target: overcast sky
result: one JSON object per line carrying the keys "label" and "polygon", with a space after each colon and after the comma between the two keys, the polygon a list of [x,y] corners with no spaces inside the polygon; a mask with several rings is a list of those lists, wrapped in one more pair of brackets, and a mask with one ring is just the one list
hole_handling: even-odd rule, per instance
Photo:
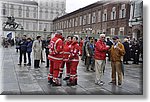
{"label": "overcast sky", "polygon": [[69,13],[78,9],[84,7],[88,5],[96,2],[100,0],[66,0],[66,12]]}

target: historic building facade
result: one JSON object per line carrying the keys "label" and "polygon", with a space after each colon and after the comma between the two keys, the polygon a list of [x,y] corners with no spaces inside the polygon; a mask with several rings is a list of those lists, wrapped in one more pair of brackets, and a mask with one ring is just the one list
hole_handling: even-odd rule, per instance
{"label": "historic building facade", "polygon": [[66,6],[66,0],[1,0],[1,15],[2,23],[6,21],[8,16],[12,16],[15,18],[15,22],[16,22],[22,25],[16,29],[15,34],[16,36],[20,34],[21,33],[26,34],[26,35],[30,34],[30,36],[34,37],[38,34],[42,34],[45,33],[45,34],[49,33],[53,31],[53,19],[59,16],[61,16],[65,14]]}
{"label": "historic building facade", "polygon": [[131,35],[131,31],[128,22],[129,22],[130,12],[130,2],[128,1],[121,2],[120,0],[116,1],[99,1],[75,11],[60,17],[53,20],[54,25],[53,27],[54,31],[60,30],[67,34],[89,34],[94,34],[96,35],[100,33],[104,33],[108,35],[108,36],[119,35],[122,37],[125,36]]}
{"label": "historic building facade", "polygon": [[132,38],[139,39],[137,38],[143,37],[143,1],[141,0],[132,0],[131,2],[130,17],[129,21],[129,25],[132,29]]}

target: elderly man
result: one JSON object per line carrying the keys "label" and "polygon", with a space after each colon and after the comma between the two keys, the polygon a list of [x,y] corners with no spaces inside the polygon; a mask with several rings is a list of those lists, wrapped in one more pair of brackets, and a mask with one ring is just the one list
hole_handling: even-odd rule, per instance
{"label": "elderly man", "polygon": [[113,43],[114,43],[111,48],[110,51],[110,56],[112,71],[112,81],[109,83],[117,85],[116,84],[117,80],[115,79],[117,79],[116,77],[116,73],[117,71],[118,79],[118,85],[121,85],[122,83],[122,70],[121,66],[122,68],[121,63],[121,59],[123,55],[124,57],[125,51],[123,44],[122,44],[117,40],[120,39],[116,36],[114,36],[113,39]]}
{"label": "elderly man", "polygon": [[100,34],[100,37],[98,41],[96,42],[95,47],[95,57],[94,55],[95,59],[95,67],[96,73],[95,84],[101,85],[100,86],[104,84],[103,80],[102,82],[103,70],[105,66],[106,54],[107,50],[108,52],[109,46],[106,45],[104,41],[105,41],[105,34]]}

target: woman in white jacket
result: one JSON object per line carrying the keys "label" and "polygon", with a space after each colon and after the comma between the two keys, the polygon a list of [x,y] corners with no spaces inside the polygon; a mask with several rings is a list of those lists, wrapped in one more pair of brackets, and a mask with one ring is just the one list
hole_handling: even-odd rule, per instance
{"label": "woman in white jacket", "polygon": [[33,44],[32,48],[34,53],[34,68],[40,68],[39,64],[41,59],[42,45],[41,36],[37,36],[37,40],[34,41]]}

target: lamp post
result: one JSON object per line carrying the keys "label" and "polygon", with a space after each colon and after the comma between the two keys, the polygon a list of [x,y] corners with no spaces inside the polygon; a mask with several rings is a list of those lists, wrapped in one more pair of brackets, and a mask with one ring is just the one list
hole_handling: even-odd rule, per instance
{"label": "lamp post", "polygon": [[44,38],[46,38],[46,31],[47,31],[45,27],[44,29]]}
{"label": "lamp post", "polygon": [[21,33],[20,38],[22,34],[23,36],[24,34],[24,29],[22,25],[21,27],[21,31],[20,35]]}

